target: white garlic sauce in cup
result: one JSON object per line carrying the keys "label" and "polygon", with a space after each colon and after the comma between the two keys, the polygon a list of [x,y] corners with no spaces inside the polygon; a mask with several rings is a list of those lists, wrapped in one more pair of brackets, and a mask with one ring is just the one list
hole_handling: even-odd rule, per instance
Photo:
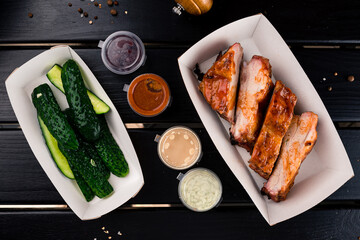
{"label": "white garlic sauce in cup", "polygon": [[220,202],[222,194],[222,186],[220,181],[216,174],[209,170],[204,168],[197,168],[189,171],[184,175],[179,184],[179,195],[181,200],[185,206],[192,210],[196,211],[201,212],[209,210],[214,207]]}

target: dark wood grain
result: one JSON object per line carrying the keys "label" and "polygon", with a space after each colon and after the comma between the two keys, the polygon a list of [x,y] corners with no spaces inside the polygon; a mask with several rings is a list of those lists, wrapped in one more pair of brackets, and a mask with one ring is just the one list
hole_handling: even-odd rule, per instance
{"label": "dark wood grain", "polygon": [[[18,130],[12,131],[0,131],[0,204],[64,203],[62,199],[38,163],[26,141],[22,132]],[[180,172],[168,168],[159,160],[157,153],[156,144],[153,140],[156,134],[161,134],[164,130],[130,130],[129,133],[138,156],[144,175],[145,185],[137,196],[128,203],[180,203],[177,193],[178,180],[175,179]],[[223,203],[250,203],[251,201],[248,195],[232,173],[216,149],[206,131],[202,129],[195,129],[199,135],[203,146],[203,158],[197,166],[209,168],[214,171],[218,175],[222,182],[224,191],[223,198]],[[348,182],[326,200],[360,200],[360,194],[359,189],[360,164],[359,160],[360,152],[360,130],[340,130],[339,132],[352,163],[355,173],[355,177]]]}
{"label": "dark wood grain", "polygon": [[[104,0],[97,1],[102,4],[102,8],[95,7],[90,1],[47,1],[35,0],[31,1],[22,0],[18,1],[2,1],[0,11],[1,20],[0,27],[0,42],[20,42],[79,41],[94,41],[103,39],[114,31],[127,30],[134,32],[147,42],[193,43],[220,27],[236,20],[259,13],[264,13],[289,43],[339,43],[343,42],[358,43],[360,38],[360,32],[357,27],[360,23],[358,16],[359,2],[354,0],[340,3],[333,1],[316,1],[312,0],[300,1],[293,5],[283,1],[268,1],[264,0],[241,2],[234,0],[215,1],[212,9],[206,14],[200,17],[187,14],[179,16],[173,14],[171,9],[175,5],[174,1],[155,0],[151,1],[137,1],[125,0],[121,1],[118,7],[114,7],[119,13],[117,17],[111,16],[110,9]],[[88,18],[81,18],[77,10],[80,7],[90,14]],[[33,18],[28,17],[29,12],[33,13]],[[68,7],[68,2],[72,2],[72,7]],[[94,20],[93,16],[98,16],[98,20]],[[92,25],[88,24],[90,20],[94,21]]]}
{"label": "dark wood grain", "polygon": [[[201,122],[184,86],[178,66],[177,59],[186,49],[146,49],[147,59],[145,65],[132,74],[124,76],[117,75],[109,71],[102,62],[100,54],[100,49],[78,49],[77,51],[93,72],[118,110],[124,122]],[[171,106],[160,115],[152,118],[145,118],[138,115],[132,111],[128,104],[126,92],[122,91],[124,84],[129,84],[137,76],[143,73],[149,73],[149,72],[157,74],[161,76],[168,82],[173,99]],[[8,76],[15,68],[20,66],[28,60],[42,52],[38,50],[0,50],[0,106],[1,115],[0,116],[0,122],[14,122],[16,119],[7,95],[4,82]]]}
{"label": "dark wood grain", "polygon": [[[0,131],[0,183],[0,203],[64,203],[62,199],[40,166],[27,143],[22,131]],[[178,181],[176,178],[179,172],[168,168],[159,159],[157,153],[157,145],[154,139],[156,134],[161,134],[164,130],[130,130],[129,132],[142,168],[145,184],[139,194],[128,203],[180,203],[177,192]],[[205,130],[201,129],[196,129],[203,144],[203,158],[197,166],[205,167],[213,170],[222,179],[224,191],[224,202],[249,202],[250,199],[240,184],[220,156]]]}
{"label": "dark wood grain", "polygon": [[[184,86],[181,75],[178,68],[177,59],[187,49],[183,48],[176,49],[168,48],[152,48],[147,50],[147,59],[146,64],[134,73],[126,76],[119,76],[106,69],[101,60],[100,54],[100,50],[94,49],[78,49],[76,50],[93,72],[113,102],[120,114],[124,122],[201,122]],[[312,49],[294,48],[292,50],[315,87],[334,121],[360,121],[360,78],[360,50],[333,49]],[[122,91],[123,86],[125,83],[129,84],[133,78],[142,73],[150,72],[155,73],[163,77],[169,84],[173,97],[172,106],[163,113],[156,117],[152,118],[144,118],[134,113],[129,106],[127,102],[126,93]],[[41,52],[43,50],[0,50],[0,122],[15,122],[16,118],[9,102],[4,84],[5,80],[14,69]],[[347,81],[347,75],[355,75],[355,81],[351,82]],[[328,91],[328,86],[332,86],[332,92]],[[336,71],[339,76],[333,76]],[[326,81],[322,80],[326,77]]]}
{"label": "dark wood grain", "polygon": [[[0,233],[1,239],[35,239],[64,239],[65,235],[67,240],[78,239],[109,239],[110,235],[113,239],[180,239],[254,239],[284,239],[293,240],[301,239],[305,240],[350,239],[357,239],[360,231],[360,209],[348,210],[344,209],[322,210],[311,210],[287,221],[271,227],[265,221],[257,210],[252,208],[240,209],[219,208],[205,213],[197,213],[184,209],[140,210],[136,211],[126,210],[117,210],[95,220],[87,221],[81,221],[72,213],[68,211],[62,212],[0,212],[0,226],[5,226]],[[104,233],[103,226],[108,233]],[[122,236],[116,235],[120,231]]]}

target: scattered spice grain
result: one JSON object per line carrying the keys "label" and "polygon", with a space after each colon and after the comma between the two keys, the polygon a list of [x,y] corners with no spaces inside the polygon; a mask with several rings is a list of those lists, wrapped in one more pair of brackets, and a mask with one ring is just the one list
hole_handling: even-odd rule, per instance
{"label": "scattered spice grain", "polygon": [[332,86],[329,86],[328,89],[329,92],[332,91]]}
{"label": "scattered spice grain", "polygon": [[114,3],[117,7],[118,3],[119,5],[118,1],[114,1]]}
{"label": "scattered spice grain", "polygon": [[108,6],[112,6],[113,5],[113,1],[112,0],[108,0],[107,3]]}
{"label": "scattered spice grain", "polygon": [[81,13],[83,13],[83,9],[82,8],[78,8],[78,12]]}
{"label": "scattered spice grain", "polygon": [[29,12],[28,15],[29,18],[32,18],[33,16],[33,14]]}
{"label": "scattered spice grain", "polygon": [[116,16],[117,15],[117,11],[115,9],[111,9],[110,11],[111,15]]}
{"label": "scattered spice grain", "polygon": [[91,21],[90,19],[89,24],[92,25],[93,23],[92,19]]}
{"label": "scattered spice grain", "polygon": [[102,4],[99,4],[99,8],[103,7],[102,6]]}
{"label": "scattered spice grain", "polygon": [[103,230],[106,228],[104,227],[100,228]]}
{"label": "scattered spice grain", "polygon": [[122,234],[119,230],[117,234],[120,236],[122,235]]}
{"label": "scattered spice grain", "polygon": [[349,75],[351,76],[348,76],[347,80],[350,82],[352,82],[356,79],[355,78],[353,75]]}
{"label": "scattered spice grain", "polygon": [[128,11],[125,11],[125,14],[128,14]]}
{"label": "scattered spice grain", "polygon": [[71,7],[72,5],[72,3],[68,3],[68,6]]}
{"label": "scattered spice grain", "polygon": [[87,17],[88,17],[88,13],[86,12],[84,12],[84,16]]}
{"label": "scattered spice grain", "polygon": [[97,20],[98,18],[98,16],[94,16],[94,19]]}
{"label": "scattered spice grain", "polygon": [[111,239],[113,237],[109,236],[108,239]]}
{"label": "scattered spice grain", "polygon": [[336,72],[335,71],[334,76],[337,76],[339,74]]}
{"label": "scattered spice grain", "polygon": [[97,6],[99,5],[98,2],[94,2],[94,5]]}

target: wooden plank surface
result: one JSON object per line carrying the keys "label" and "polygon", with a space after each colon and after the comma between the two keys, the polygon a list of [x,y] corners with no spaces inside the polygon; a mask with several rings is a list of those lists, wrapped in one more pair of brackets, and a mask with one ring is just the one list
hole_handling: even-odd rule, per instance
{"label": "wooden plank surface", "polygon": [[[358,11],[360,5],[359,1],[354,0],[343,2],[321,0],[317,1],[300,1],[292,5],[282,1],[269,1],[263,0],[243,2],[231,0],[214,1],[213,7],[208,14],[199,17],[186,14],[177,17],[171,10],[176,2],[159,0],[147,1],[140,1],[122,0],[116,8],[119,14],[115,17],[111,16],[110,9],[106,4],[105,0],[96,1],[102,4],[102,8],[96,7],[88,0],[82,1],[46,1],[36,0],[30,1],[20,0],[18,1],[3,1],[0,10],[1,21],[0,26],[0,42],[37,42],[60,41],[94,41],[103,39],[114,31],[128,30],[137,34],[146,42],[169,42],[174,43],[179,42],[194,43],[214,30],[236,20],[259,13],[264,13],[285,39],[290,43],[339,43],[343,42],[358,43],[360,38]],[[89,18],[81,18],[77,10],[80,6],[89,14]],[[32,18],[27,17],[29,12],[33,14]],[[72,2],[72,7],[68,6],[68,2]],[[98,20],[94,20],[93,16],[98,16]],[[90,20],[94,21],[92,25],[88,24]]]}
{"label": "wooden plank surface", "polygon": [[[0,131],[0,204],[38,204],[42,203],[53,204],[57,203],[64,204],[62,199],[38,163],[20,130],[13,131]],[[151,129],[146,130],[129,130],[130,136],[138,156],[143,172],[145,181],[145,185],[137,196],[129,201],[128,204],[151,203],[180,203],[177,193],[178,180],[176,178],[179,172],[168,168],[161,162],[157,155],[156,144],[153,140],[155,135],[163,133],[163,129]],[[204,129],[195,129],[202,142],[204,155],[198,166],[208,168],[214,171],[218,175],[222,182],[224,191],[223,198],[223,203],[251,203],[251,200],[241,185],[229,169],[216,149],[207,133]],[[355,172],[355,177],[349,181],[326,200],[359,200],[360,176],[360,130],[339,130],[340,135],[350,158]]]}
{"label": "wooden plank surface", "polygon": [[[146,64],[133,74],[122,76],[117,75],[109,71],[102,62],[99,49],[78,49],[77,51],[98,79],[119,112],[124,122],[200,122],[199,118],[189,98],[178,69],[177,59],[186,49],[148,49]],[[149,72],[156,73],[164,78],[169,84],[173,99],[171,107],[159,116],[151,118],[145,118],[138,115],[132,111],[128,104],[126,92],[122,91],[124,84],[129,84],[137,76],[143,73]],[[42,50],[6,50],[0,52],[0,77],[1,81],[0,94],[0,111],[4,110],[0,117],[0,122],[15,122],[16,118],[8,98],[4,84],[6,78],[15,68],[21,66],[24,62],[40,53]]]}
{"label": "wooden plank surface", "polygon": [[[8,239],[35,239],[39,240],[46,239],[62,239],[66,236],[66,240],[85,239],[108,240],[110,235],[113,239],[155,239],[171,239],[175,240],[192,239],[282,239],[292,240],[299,239],[307,240],[350,239],[358,239],[360,228],[359,224],[360,214],[360,209],[318,209],[309,211],[287,221],[271,227],[267,224],[258,211],[253,208],[220,208],[204,213],[196,213],[186,209],[136,210],[116,210],[98,219],[89,221],[80,221],[71,211],[53,212],[0,212],[0,226],[4,226],[0,234]],[[116,235],[120,231],[122,236]],[[103,231],[109,231],[108,235]]]}
{"label": "wooden plank surface", "polygon": [[[75,49],[88,65],[100,82],[119,112],[124,122],[201,122],[184,86],[178,67],[177,59],[182,53],[186,51],[186,48],[151,48],[147,50],[147,59],[146,64],[134,73],[126,76],[119,76],[106,69],[101,60],[99,49]],[[315,87],[334,121],[360,121],[360,74],[360,50],[333,49],[314,49],[294,48],[292,50]],[[146,118],[139,116],[132,111],[127,102],[126,93],[122,91],[123,85],[129,84],[137,75],[149,72],[155,73],[161,76],[168,82],[173,96],[172,106],[159,116],[151,118]],[[0,122],[15,122],[17,121],[7,95],[4,82],[7,77],[15,68],[20,66],[28,60],[40,53],[44,50],[0,50],[0,113]],[[355,75],[355,81],[351,82],[347,81],[347,75]],[[332,86],[332,92],[328,91],[328,86]],[[339,76],[333,76],[336,71]],[[324,77],[327,81],[322,81]]]}

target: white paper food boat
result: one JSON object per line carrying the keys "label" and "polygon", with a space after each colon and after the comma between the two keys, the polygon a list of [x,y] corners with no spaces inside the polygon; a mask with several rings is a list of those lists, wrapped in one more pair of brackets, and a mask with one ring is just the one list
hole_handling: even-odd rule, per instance
{"label": "white paper food boat", "polygon": [[[282,38],[265,16],[260,14],[236,21],[221,28],[208,35],[193,46],[178,59],[180,70],[186,87],[192,101],[203,123],[216,147],[225,161],[247,192],[267,222],[272,225],[293,217],[311,208],[329,196],[354,175],[349,159],[340,138],[322,101],[302,68]],[[198,81],[193,72],[196,63],[198,63],[202,72],[206,72],[210,68],[219,52],[225,50],[236,42],[240,42],[244,50],[244,60],[249,61],[253,55],[261,55],[269,59],[273,72],[273,79],[280,80],[295,93],[298,99],[295,109],[296,115],[306,111],[312,111],[319,115],[319,122],[317,127],[318,135],[317,143],[302,165],[293,187],[287,197],[286,201],[276,203],[259,194],[265,180],[248,167],[249,153],[245,150],[237,146],[232,146],[229,140],[229,123],[219,117],[211,108],[198,89]]]}
{"label": "white paper food boat", "polygon": [[[47,175],[55,187],[67,204],[81,220],[85,220],[99,217],[113,210],[123,204],[139,192],[144,183],[142,172],[136,153],[126,129],[115,107],[91,71],[74,50],[67,46],[61,46],[45,51],[27,62],[11,74],[6,81],[6,87],[9,97],[11,103],[17,118],[27,140],[34,154]],[[114,193],[110,196],[104,199],[100,199],[96,197],[88,203],[83,196],[75,181],[67,178],[61,173],[52,159],[44,140],[38,123],[36,110],[32,104],[31,95],[34,88],[43,83],[48,83],[52,90],[59,104],[62,109],[66,108],[68,105],[64,94],[51,84],[45,75],[55,63],[62,65],[69,59],[72,59],[76,61],[80,68],[86,84],[88,88],[110,106],[111,110],[105,115],[111,132],[123,152],[126,159],[129,165],[130,172],[125,178],[119,178],[112,174],[109,180],[114,189]]]}

